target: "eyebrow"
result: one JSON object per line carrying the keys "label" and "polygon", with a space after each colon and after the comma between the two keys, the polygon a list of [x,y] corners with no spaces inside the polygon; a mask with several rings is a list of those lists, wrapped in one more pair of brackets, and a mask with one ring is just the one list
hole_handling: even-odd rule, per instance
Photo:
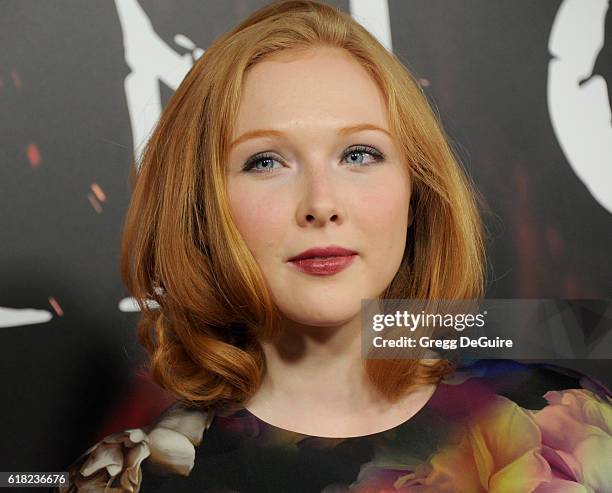
{"label": "eyebrow", "polygon": [[[279,137],[287,136],[283,131],[272,129],[261,129],[246,132],[236,139],[230,144],[230,149],[239,144],[248,140],[260,137],[266,137],[270,136]],[[341,128],[337,130],[338,135],[343,136],[353,133],[366,130],[373,130],[382,132],[392,138],[390,132],[385,129],[373,124],[366,123],[362,123]]]}

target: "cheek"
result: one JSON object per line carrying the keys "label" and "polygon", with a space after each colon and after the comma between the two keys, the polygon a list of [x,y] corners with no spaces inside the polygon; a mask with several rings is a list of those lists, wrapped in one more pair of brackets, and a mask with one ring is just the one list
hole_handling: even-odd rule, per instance
{"label": "cheek", "polygon": [[403,187],[400,180],[383,182],[378,186],[369,188],[366,194],[361,196],[354,206],[354,210],[359,210],[360,222],[367,226],[369,236],[373,241],[373,245],[382,248],[388,248],[394,246],[388,242],[377,241],[376,238],[401,238],[406,236],[408,212],[410,193],[407,187]]}
{"label": "cheek", "polygon": [[275,201],[270,201],[270,194],[251,186],[242,186],[238,183],[228,185],[228,196],[230,212],[233,220],[242,237],[256,259],[259,259],[267,254],[272,254],[278,250],[273,248],[278,245],[282,237],[283,230],[282,226],[286,220],[282,212],[289,210],[276,195]]}

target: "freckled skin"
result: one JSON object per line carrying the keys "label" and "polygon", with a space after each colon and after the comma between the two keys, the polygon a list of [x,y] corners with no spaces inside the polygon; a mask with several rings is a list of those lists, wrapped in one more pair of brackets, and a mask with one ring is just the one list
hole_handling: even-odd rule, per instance
{"label": "freckled skin", "polygon": [[[255,65],[247,75],[232,141],[248,131],[273,128],[287,133],[286,137],[259,137],[239,144],[231,150],[227,164],[229,205],[233,220],[263,272],[275,302],[286,318],[306,330],[310,327],[338,327],[360,317],[361,298],[374,298],[386,288],[398,270],[405,247],[410,196],[410,178],[405,160],[394,141],[383,132],[366,130],[343,136],[336,134],[336,128],[368,122],[390,131],[383,94],[364,69],[345,51],[328,48],[318,48],[307,52],[277,55]],[[309,248],[333,244],[356,250],[360,256],[346,269],[332,276],[312,276],[299,271],[285,260]],[[242,171],[243,165],[250,157],[263,152],[274,156],[259,162],[258,169],[274,168],[269,172]],[[350,150],[355,145],[372,146],[386,158],[379,162],[367,152]]]}

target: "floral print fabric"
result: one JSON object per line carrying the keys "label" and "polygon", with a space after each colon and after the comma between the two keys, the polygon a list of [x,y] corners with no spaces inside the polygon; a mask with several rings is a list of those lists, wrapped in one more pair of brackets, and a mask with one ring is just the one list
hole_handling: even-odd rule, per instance
{"label": "floral print fabric", "polygon": [[427,404],[412,418],[390,430],[360,437],[334,438],[310,436],[276,427],[261,420],[243,408],[226,415],[217,414],[211,409],[192,409],[178,403],[170,407],[153,426],[112,434],[92,447],[70,467],[71,484],[60,492],[89,491],[179,493],[183,492],[222,493],[282,492],[351,493],[529,493],[612,493],[612,395],[608,389],[592,378],[560,366],[535,363],[527,364],[509,360],[478,360],[465,363],[454,375],[442,381]]}
{"label": "floral print fabric", "polygon": [[193,467],[195,456],[195,447],[201,443],[204,431],[208,429],[214,416],[212,411],[193,410],[178,404],[170,407],[160,418],[155,425],[147,429],[129,429],[122,432],[109,435],[89,449],[69,468],[70,478],[69,484],[58,488],[59,493],[84,492],[140,492],[142,477],[141,463],[146,459],[168,472],[187,476]]}

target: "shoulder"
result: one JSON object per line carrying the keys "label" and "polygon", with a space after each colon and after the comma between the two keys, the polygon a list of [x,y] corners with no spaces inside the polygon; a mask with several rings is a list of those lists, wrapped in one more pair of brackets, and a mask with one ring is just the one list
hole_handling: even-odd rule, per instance
{"label": "shoulder", "polygon": [[212,408],[192,408],[178,401],[161,414],[154,423],[142,428],[128,429],[107,436],[87,450],[66,469],[69,474],[69,485],[52,490],[61,493],[70,493],[82,491],[103,491],[108,488],[118,492],[139,492],[142,480],[142,466],[145,461],[158,471],[168,474],[188,475],[194,466],[195,449],[202,441],[205,430],[209,428],[215,414]]}

